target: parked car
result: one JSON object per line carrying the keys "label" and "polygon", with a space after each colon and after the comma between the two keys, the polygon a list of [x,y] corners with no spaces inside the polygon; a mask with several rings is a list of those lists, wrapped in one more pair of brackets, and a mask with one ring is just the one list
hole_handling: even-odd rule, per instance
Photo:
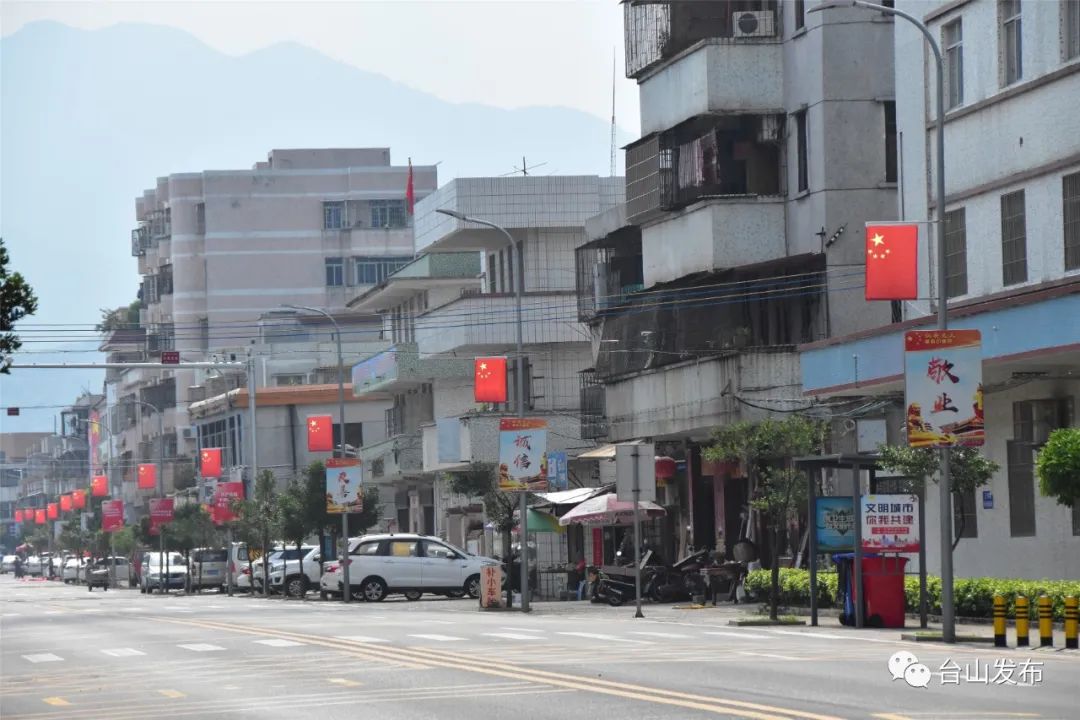
{"label": "parked car", "polygon": [[481,567],[499,565],[495,559],[472,555],[435,537],[411,534],[367,535],[357,543],[355,552],[349,554],[350,587],[358,588],[366,601],[382,601],[390,593],[401,592],[410,600],[419,599],[423,593],[454,595],[465,593],[474,598],[479,598]]}
{"label": "parked car", "polygon": [[42,575],[43,561],[40,555],[31,555],[26,559],[25,566],[25,571],[28,576],[38,576]]}
{"label": "parked car", "polygon": [[229,556],[228,550],[221,548],[199,548],[191,551],[189,570],[192,589],[211,588],[217,588],[219,592],[224,592],[227,579],[227,568]]}
{"label": "parked car", "polygon": [[0,573],[9,573],[14,571],[16,556],[14,555],[4,555],[0,561]]}
{"label": "parked car", "polygon": [[[321,576],[319,582],[320,599],[326,600],[332,597],[340,598],[342,593],[343,579],[343,573],[342,564],[340,559],[330,560],[323,563]],[[362,538],[349,538],[349,555],[354,554]],[[363,599],[359,592],[359,588],[354,588],[354,598],[359,600]]]}
{"label": "parked car", "polygon": [[249,551],[245,543],[233,543],[229,550],[229,557],[228,562],[231,566],[232,580],[235,589],[249,592],[252,588],[252,571]]}
{"label": "parked car", "polygon": [[[321,550],[316,546],[301,546],[299,553],[295,546],[286,548],[272,556],[269,567],[270,573],[270,586],[272,592],[284,592],[293,597],[303,597],[311,588],[319,586],[320,580]],[[261,564],[257,569],[261,571]]]}
{"label": "parked car", "polygon": [[65,584],[76,584],[84,581],[84,571],[87,564],[87,560],[74,557],[70,557],[64,563],[62,571],[62,579]]}
{"label": "parked car", "polygon": [[186,587],[188,568],[181,554],[174,552],[165,553],[164,569],[161,565],[159,552],[145,552],[142,559],[140,592],[145,593],[163,588],[168,589],[182,589]]}

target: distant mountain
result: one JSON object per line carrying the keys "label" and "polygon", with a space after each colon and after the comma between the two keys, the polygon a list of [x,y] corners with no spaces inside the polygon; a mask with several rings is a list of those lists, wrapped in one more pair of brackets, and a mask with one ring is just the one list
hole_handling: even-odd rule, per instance
{"label": "distant mountain", "polygon": [[[504,110],[480,104],[452,104],[295,44],[280,44],[239,57],[222,54],[180,30],[150,25],[124,24],[89,32],[52,22],[31,23],[0,42],[0,230],[12,254],[14,267],[29,277],[42,302],[34,323],[92,323],[98,319],[97,308],[124,305],[135,295],[138,279],[129,244],[134,198],[166,173],[249,167],[273,148],[306,147],[389,146],[394,162],[439,163],[440,184],[458,176],[503,174],[524,157],[531,163],[546,162],[540,172],[608,174],[610,127],[604,120],[576,110],[553,107]],[[69,403],[83,385],[100,386],[99,374],[48,373],[48,384],[36,373],[0,381],[0,405]],[[44,409],[33,427],[49,429],[53,411]],[[28,344],[24,349],[42,350],[50,346]],[[620,132],[620,146],[633,139]]]}

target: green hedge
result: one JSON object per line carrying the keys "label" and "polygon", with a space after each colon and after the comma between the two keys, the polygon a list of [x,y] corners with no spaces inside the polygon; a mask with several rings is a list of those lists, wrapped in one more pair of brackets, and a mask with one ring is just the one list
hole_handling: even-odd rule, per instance
{"label": "green hedge", "polygon": [[[954,580],[954,603],[958,617],[991,619],[994,594],[1000,594],[1006,599],[1009,617],[1013,617],[1015,596],[1022,595],[1029,599],[1031,619],[1037,618],[1036,599],[1044,594],[1051,598],[1055,620],[1063,620],[1064,598],[1068,596],[1080,597],[1080,581],[977,578]],[[800,569],[782,568],[780,572],[780,605],[809,607],[809,571]],[[745,587],[751,601],[768,602],[770,583],[770,570],[757,570],[750,573],[746,581]],[[818,573],[818,602],[820,607],[835,607],[836,603],[838,576],[834,573]],[[907,576],[905,580],[906,607],[909,612],[918,612],[919,585],[918,576]],[[927,576],[929,610],[933,614],[940,614],[940,577]]]}

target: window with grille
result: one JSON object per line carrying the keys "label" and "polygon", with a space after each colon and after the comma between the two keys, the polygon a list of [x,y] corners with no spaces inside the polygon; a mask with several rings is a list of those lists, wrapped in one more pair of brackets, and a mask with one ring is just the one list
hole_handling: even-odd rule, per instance
{"label": "window with grille", "polygon": [[799,30],[805,27],[805,17],[806,15],[805,0],[794,0],[794,11],[795,29]]}
{"label": "window with grille", "polygon": [[342,258],[338,257],[336,258],[326,258],[325,263],[326,285],[330,287],[339,287],[344,285],[344,264]]}
{"label": "window with grille", "polygon": [[885,152],[885,182],[897,182],[897,140],[896,107],[895,101],[884,101]]}
{"label": "window with grille", "polygon": [[384,257],[366,257],[362,256],[353,258],[355,285],[374,285],[382,282],[389,276],[405,265],[412,261],[412,256]]}
{"label": "window with grille", "polygon": [[395,228],[406,227],[406,215],[405,200],[374,200],[370,202],[371,218],[371,224],[373,228]]}
{"label": "window with grille", "polygon": [[797,159],[797,166],[798,176],[797,188],[799,192],[808,191],[808,142],[807,111],[804,110],[795,114],[796,125]]}
{"label": "window with grille", "polygon": [[1014,439],[1007,441],[1007,468],[1008,476],[1011,535],[1016,536],[1032,536],[1036,534],[1036,523],[1034,477],[1036,451],[1048,440],[1050,433],[1059,428],[1072,426],[1073,420],[1073,398],[1048,398],[1013,402]]}
{"label": "window with grille", "polygon": [[206,220],[206,211],[205,202],[197,203],[195,207],[196,213],[196,234],[205,234]]}
{"label": "window with grille", "polygon": [[1016,82],[1023,78],[1022,55],[1022,35],[1021,0],[999,0],[999,15],[1001,24],[999,40],[1002,59],[1003,84],[1008,85]]}
{"label": "window with grille", "polygon": [[964,492],[954,493],[952,501],[954,533],[963,538],[978,538],[978,528],[976,508],[976,489],[970,489]]}
{"label": "window with grille", "polygon": [[1023,189],[1000,197],[1001,206],[1003,284],[1007,286],[1027,281],[1026,240],[1025,195]]}
{"label": "window with grille", "polygon": [[945,222],[944,237],[946,261],[946,292],[949,299],[967,294],[966,238],[966,208],[961,208],[945,213]]}
{"label": "window with grille", "polygon": [[[1080,269],[1080,172],[1063,176],[1062,183],[1063,213],[1064,257],[1066,270],[1073,270]],[[1076,1],[1080,4],[1080,0]]]}
{"label": "window with grille", "polygon": [[946,97],[946,108],[951,109],[963,104],[963,71],[962,20],[958,18],[943,27],[943,42],[945,59]]}
{"label": "window with grille", "polygon": [[280,374],[273,377],[275,386],[283,387],[284,386],[293,386],[304,385],[304,374]]}
{"label": "window with grille", "polygon": [[341,229],[346,227],[345,221],[344,202],[340,201],[323,202],[323,211],[324,215],[323,219],[324,225],[324,229]]}

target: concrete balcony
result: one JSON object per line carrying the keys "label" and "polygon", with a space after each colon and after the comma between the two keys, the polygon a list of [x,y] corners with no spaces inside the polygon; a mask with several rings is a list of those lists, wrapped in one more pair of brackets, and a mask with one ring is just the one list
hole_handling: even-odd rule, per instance
{"label": "concrete balcony", "polygon": [[[499,423],[502,418],[515,415],[502,413],[470,413],[460,416],[439,419],[435,423],[422,426],[423,468],[425,472],[461,470],[473,463],[498,463],[499,435]],[[563,414],[550,414],[542,412],[529,412],[528,417],[546,419],[548,424],[547,450],[570,450],[570,455],[575,456],[582,446],[579,418]]]}
{"label": "concrete balcony", "polygon": [[708,436],[708,429],[740,420],[755,420],[764,416],[765,412],[740,403],[738,399],[774,409],[790,409],[791,405],[771,400],[797,398],[801,382],[799,356],[794,348],[749,350],[702,360],[691,361],[613,379],[605,383],[605,401],[609,440],[613,442],[644,437],[665,438],[700,433],[703,440]]}
{"label": "concrete balcony", "polygon": [[421,357],[416,343],[400,343],[385,351],[377,354],[353,366],[351,375],[354,396],[361,397],[373,393],[394,393],[413,388],[436,379],[451,378],[469,378],[473,371],[472,360],[467,358],[439,358]]}
{"label": "concrete balcony", "polygon": [[[417,344],[424,355],[458,352],[482,352],[486,349],[501,350],[515,344],[516,330],[515,297],[511,294],[482,294],[464,297],[435,309],[417,319],[415,332]],[[584,329],[576,323],[577,311],[576,293],[568,292],[526,293],[522,301],[523,343],[529,345],[568,342],[582,342]]]}
{"label": "concrete balcony", "polygon": [[696,272],[724,269],[773,260],[785,257],[785,209],[783,197],[755,197],[704,200],[681,211],[665,215],[662,220],[642,228],[642,261],[645,287],[674,280]]}
{"label": "concrete balcony", "polygon": [[422,435],[420,431],[415,431],[398,435],[378,443],[364,446],[360,452],[365,469],[365,480],[375,483],[391,483],[406,477],[421,475],[424,471],[422,455]]}
{"label": "concrete balcony", "polygon": [[783,111],[783,47],[778,37],[743,39],[737,42],[721,38],[708,40],[686,51],[640,82],[641,136],[666,130],[696,116],[722,112],[763,113]]}

